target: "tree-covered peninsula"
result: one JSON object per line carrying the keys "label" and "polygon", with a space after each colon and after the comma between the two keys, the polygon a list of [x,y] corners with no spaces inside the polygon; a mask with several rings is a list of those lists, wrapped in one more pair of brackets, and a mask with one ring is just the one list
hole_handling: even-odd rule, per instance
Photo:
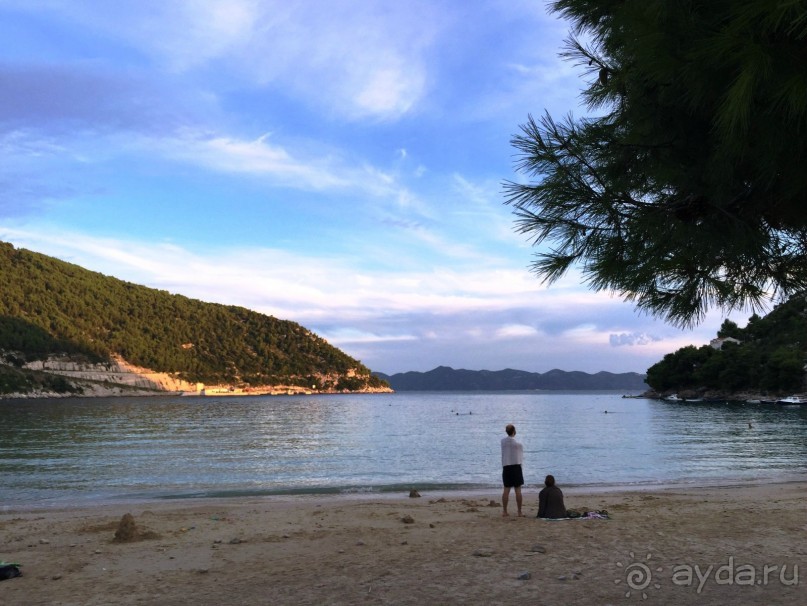
{"label": "tree-covered peninsula", "polygon": [[168,375],[180,382],[248,392],[278,386],[293,386],[318,391],[369,391],[389,389],[385,383],[370,374],[370,370],[301,325],[238,307],[204,302],[119,280],[51,257],[0,243],[0,393],[56,392],[79,393],[83,390],[60,374],[46,371],[70,363],[101,367],[119,362],[140,370]]}
{"label": "tree-covered peninsula", "polygon": [[805,363],[807,359],[807,294],[802,293],[777,306],[767,316],[752,315],[744,329],[726,319],[712,344],[699,347],[687,346],[667,355],[659,362],[648,369],[646,381],[654,391],[660,394],[673,392],[700,395],[732,396],[738,394],[766,394],[777,396],[805,390]]}

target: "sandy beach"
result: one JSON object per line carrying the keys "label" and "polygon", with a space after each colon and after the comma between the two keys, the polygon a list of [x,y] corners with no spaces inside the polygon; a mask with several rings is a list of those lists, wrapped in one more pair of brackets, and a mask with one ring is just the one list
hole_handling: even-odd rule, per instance
{"label": "sandy beach", "polygon": [[[4,511],[0,516],[0,560],[19,563],[24,576],[0,581],[0,604],[11,606],[145,604],[163,605],[354,604],[704,604],[803,604],[807,595],[807,484],[795,482],[717,487],[690,487],[618,493],[566,490],[566,507],[581,510],[607,510],[611,519],[551,521],[537,519],[537,487],[525,490],[525,517],[502,518],[499,492],[464,494],[323,497],[314,496],[167,501],[54,510]],[[123,515],[134,516],[135,540],[114,541]]]}

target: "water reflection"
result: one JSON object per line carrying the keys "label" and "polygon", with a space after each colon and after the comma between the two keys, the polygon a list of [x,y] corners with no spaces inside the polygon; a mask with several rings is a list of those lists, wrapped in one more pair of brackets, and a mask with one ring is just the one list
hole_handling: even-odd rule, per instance
{"label": "water reflection", "polygon": [[807,409],[754,405],[663,402],[620,398],[621,394],[463,393],[370,395],[366,396],[90,399],[0,402],[4,422],[0,429],[0,485],[4,504],[158,495],[313,491],[433,485],[437,487],[498,485],[500,440],[507,422],[514,422],[525,447],[525,470],[528,484],[539,485],[546,473],[552,473],[566,484],[611,484],[756,478],[802,472],[807,461]]}

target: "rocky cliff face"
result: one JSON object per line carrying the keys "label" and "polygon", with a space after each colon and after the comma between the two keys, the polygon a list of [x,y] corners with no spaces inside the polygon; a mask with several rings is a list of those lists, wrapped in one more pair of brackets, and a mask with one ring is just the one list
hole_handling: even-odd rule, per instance
{"label": "rocky cliff face", "polygon": [[109,363],[94,364],[74,361],[68,358],[60,357],[51,357],[46,360],[29,362],[24,365],[26,369],[61,375],[71,380],[100,382],[131,387],[145,390],[179,392],[199,392],[200,385],[187,382],[165,373],[157,373],[147,369],[137,367],[118,357]]}

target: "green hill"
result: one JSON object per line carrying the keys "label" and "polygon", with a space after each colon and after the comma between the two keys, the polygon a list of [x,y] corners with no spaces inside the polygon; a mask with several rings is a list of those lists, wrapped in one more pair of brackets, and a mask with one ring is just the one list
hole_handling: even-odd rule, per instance
{"label": "green hill", "polygon": [[692,390],[699,393],[716,392],[727,395],[745,392],[764,394],[786,394],[805,390],[805,364],[807,360],[807,294],[802,293],[791,297],[788,301],[777,306],[767,316],[752,315],[745,328],[740,328],[733,322],[725,320],[717,336],[722,342],[700,347],[689,346],[667,355],[659,362],[648,369],[646,381],[657,393]]}
{"label": "green hill", "polygon": [[246,387],[280,385],[316,386],[319,391],[357,391],[388,387],[372,375],[369,369],[296,322],[282,320],[239,307],[208,303],[127,282],[0,242],[0,362],[0,393],[17,392],[20,385],[41,385],[42,379],[23,370],[30,362],[59,356],[88,363],[106,363],[118,356],[131,364],[160,373],[168,373],[187,382]]}

